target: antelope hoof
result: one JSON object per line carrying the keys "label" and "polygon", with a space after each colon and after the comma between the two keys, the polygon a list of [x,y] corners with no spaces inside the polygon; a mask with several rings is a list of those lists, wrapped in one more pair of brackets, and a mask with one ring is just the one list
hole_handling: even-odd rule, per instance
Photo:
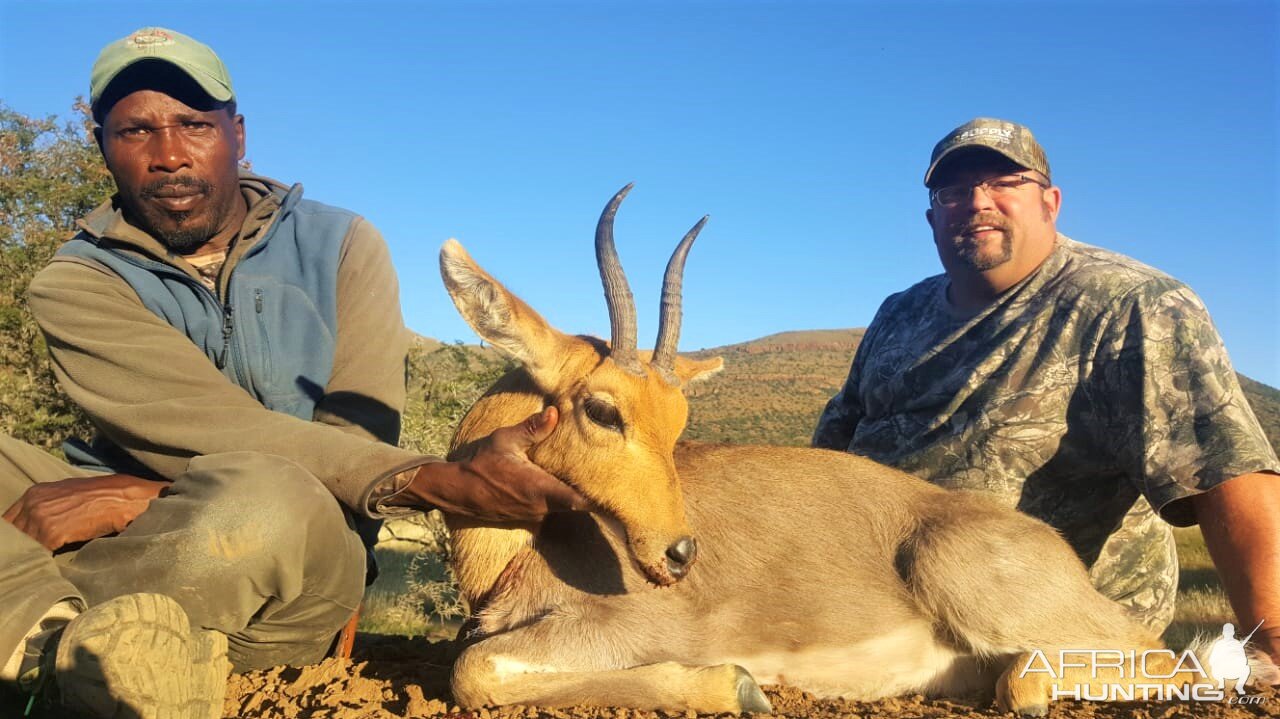
{"label": "antelope hoof", "polygon": [[1024,716],[1043,716],[1047,714],[1051,697],[1050,687],[1047,680],[1041,675],[1017,676],[1014,669],[1018,666],[1025,666],[1026,655],[1022,655],[1001,675],[996,685],[996,705],[1001,712],[1011,712]]}
{"label": "antelope hoof", "polygon": [[1048,704],[1044,702],[1028,701],[1020,701],[1010,696],[1007,687],[998,687],[996,705],[998,710],[1002,712],[1010,712],[1022,716],[1045,716],[1048,712]]}
{"label": "antelope hoof", "polygon": [[773,707],[750,673],[745,669],[739,666],[735,666],[735,676],[736,692],[740,709],[739,712],[760,713],[773,713]]}

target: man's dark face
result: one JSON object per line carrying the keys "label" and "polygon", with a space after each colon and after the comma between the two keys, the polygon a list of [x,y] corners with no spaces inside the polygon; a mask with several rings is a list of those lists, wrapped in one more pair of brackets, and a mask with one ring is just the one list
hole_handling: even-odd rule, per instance
{"label": "man's dark face", "polygon": [[244,157],[244,128],[242,116],[230,114],[224,107],[198,109],[163,91],[140,88],[117,100],[103,119],[99,142],[107,167],[115,179],[122,208],[131,222],[179,254],[189,254],[214,238],[230,239],[237,232],[244,215],[244,202],[238,186],[238,161]]}

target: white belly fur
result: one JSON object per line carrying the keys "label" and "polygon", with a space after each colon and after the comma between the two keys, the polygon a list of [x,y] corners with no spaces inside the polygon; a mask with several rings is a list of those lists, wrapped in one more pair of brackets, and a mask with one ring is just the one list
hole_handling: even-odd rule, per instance
{"label": "white belly fur", "polygon": [[901,627],[886,635],[854,645],[816,647],[790,652],[775,652],[739,657],[727,657],[722,661],[744,666],[760,684],[783,684],[799,688],[820,697],[836,697],[855,700],[870,700],[913,693],[938,694],[963,694],[975,689],[992,680],[972,655],[962,653],[937,641],[926,624],[915,624]]}

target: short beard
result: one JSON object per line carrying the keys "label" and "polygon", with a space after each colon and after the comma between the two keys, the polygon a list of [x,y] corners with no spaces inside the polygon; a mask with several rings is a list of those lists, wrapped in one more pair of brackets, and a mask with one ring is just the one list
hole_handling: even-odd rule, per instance
{"label": "short beard", "polygon": [[[183,255],[191,254],[209,241],[218,232],[217,228],[226,214],[224,208],[212,208],[214,215],[206,225],[184,226],[190,216],[191,212],[169,212],[162,209],[159,211],[177,228],[171,231],[165,231],[153,226],[149,232],[172,252]],[[205,180],[188,177],[180,177],[175,179],[157,181],[142,187],[140,193],[143,198],[148,198],[166,187],[180,186],[197,188],[208,198],[216,197],[214,186]]]}
{"label": "short beard", "polygon": [[[179,229],[171,233],[157,234],[156,238],[170,250],[175,253],[181,255],[191,254],[208,242],[216,232],[211,227],[190,227]],[[189,213],[166,213],[180,225]]]}
{"label": "short beard", "polygon": [[1002,235],[999,254],[993,254],[980,252],[978,247],[969,244],[961,237],[957,236],[955,240],[956,254],[957,259],[976,271],[987,271],[1000,266],[1012,260],[1012,244],[1010,232],[1003,230]]}
{"label": "short beard", "polygon": [[[996,268],[1012,260],[1012,230],[1003,217],[992,215],[978,215],[949,227],[949,240],[954,248],[956,259],[970,268],[980,272]],[[984,225],[993,227],[1001,232],[1000,252],[994,254],[981,252],[983,248],[972,242],[966,236],[973,228]]]}

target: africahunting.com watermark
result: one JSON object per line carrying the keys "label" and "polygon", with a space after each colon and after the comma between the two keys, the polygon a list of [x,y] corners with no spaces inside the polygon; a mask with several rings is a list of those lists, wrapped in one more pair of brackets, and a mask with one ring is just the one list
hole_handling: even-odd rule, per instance
{"label": "africahunting.com watermark", "polygon": [[1068,699],[1098,701],[1181,701],[1224,702],[1235,704],[1261,704],[1265,697],[1245,693],[1245,686],[1251,671],[1245,647],[1253,633],[1241,640],[1234,638],[1234,625],[1224,624],[1222,636],[1211,645],[1203,661],[1192,648],[1178,652],[1169,649],[1131,650],[1105,649],[1066,649],[1049,652],[1035,650],[1018,673],[1020,678],[1040,674],[1052,680],[1051,700]]}

